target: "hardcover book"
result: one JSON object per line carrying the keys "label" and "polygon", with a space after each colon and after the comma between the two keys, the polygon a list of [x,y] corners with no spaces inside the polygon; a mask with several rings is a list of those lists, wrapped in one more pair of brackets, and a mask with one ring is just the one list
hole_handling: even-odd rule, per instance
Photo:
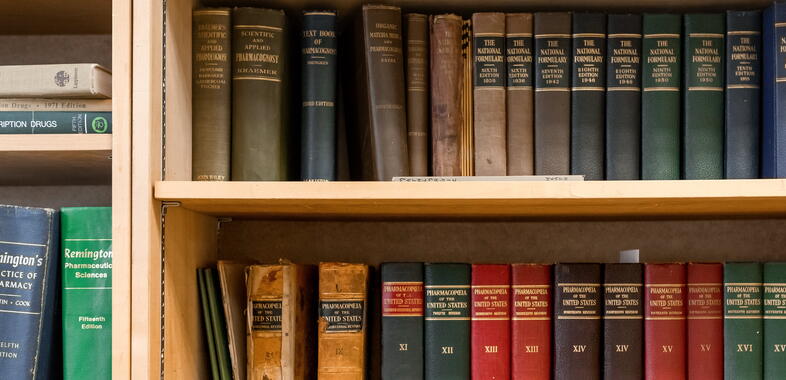
{"label": "hardcover book", "polygon": [[207,293],[207,288],[205,276],[206,268],[197,268],[197,282],[199,290],[200,302],[200,308],[202,316],[205,340],[207,345],[209,360],[209,366],[213,380],[221,380],[216,349],[216,336],[213,330],[212,315],[210,309],[209,301]]}
{"label": "hardcover book", "polygon": [[507,175],[534,175],[534,155],[533,72],[532,64],[533,56],[533,15],[529,13],[507,13],[506,18],[506,80],[507,146]]}
{"label": "hardcover book", "polygon": [[465,115],[462,109],[463,83],[464,79],[462,49],[462,31],[463,21],[460,16],[449,14],[432,16],[430,21],[431,39],[430,45],[431,81],[431,112],[432,146],[433,156],[432,160],[433,176],[457,176],[462,175],[461,149],[463,119]]}
{"label": "hardcover book", "polygon": [[423,263],[383,263],[380,268],[382,295],[382,324],[381,328],[382,360],[382,379],[388,380],[405,379],[419,380],[424,378],[423,325],[424,310],[423,269]]}
{"label": "hardcover book", "polygon": [[645,316],[645,380],[686,380],[687,369],[686,334],[686,277],[685,264],[673,264],[645,264],[645,304],[644,308]]}
{"label": "hardcover book", "polygon": [[643,287],[643,268],[641,264],[633,263],[623,264],[604,264],[604,292],[603,315],[603,340],[604,344],[603,353],[603,372],[605,380],[635,380],[643,378],[643,352],[644,348],[643,317],[644,309],[642,293]]}
{"label": "hardcover book", "polygon": [[786,178],[786,130],[786,2],[778,0],[764,11],[762,19],[763,63],[762,110],[762,147],[761,151],[762,177],[767,178]]}
{"label": "hardcover book", "polygon": [[553,364],[555,380],[573,380],[578,379],[597,380],[601,379],[601,279],[601,264],[582,263],[580,264],[555,264],[554,269],[554,339]]}
{"label": "hardcover book", "polygon": [[0,111],[0,134],[112,134],[112,112],[52,111]]}
{"label": "hardcover book", "polygon": [[412,13],[405,15],[406,37],[406,74],[407,108],[407,135],[410,175],[424,176],[428,175],[429,117],[429,78],[430,74],[429,45],[429,17],[423,14]]}
{"label": "hardcover book", "polygon": [[461,108],[462,110],[462,120],[460,139],[461,176],[470,176],[474,175],[474,139],[473,135],[474,131],[473,98],[473,42],[472,23],[470,19],[464,19],[462,27],[462,49],[463,67]]}
{"label": "hardcover book", "polygon": [[764,333],[762,315],[762,266],[758,263],[726,263],[724,267],[724,298],[725,302],[724,323],[724,341],[725,351],[724,360],[726,380],[761,380],[763,375],[763,337]]}
{"label": "hardcover book", "polygon": [[424,265],[425,303],[424,339],[425,363],[425,380],[453,379],[458,380],[470,380],[470,297],[471,269],[468,264],[438,263]]}
{"label": "hardcover book", "polygon": [[227,333],[226,322],[221,308],[222,300],[214,268],[203,268],[203,280],[207,298],[206,298],[209,316],[210,330],[212,333],[212,340],[214,344],[214,349],[216,365],[220,380],[232,380],[231,367],[231,363]]}
{"label": "hardcover book", "polygon": [[217,265],[217,270],[223,303],[223,311],[225,317],[231,366],[233,378],[240,379],[246,379],[247,362],[246,341],[246,319],[245,310],[248,303],[245,278],[246,264],[222,260],[218,260]]}
{"label": "hardcover book", "polygon": [[511,285],[512,289],[511,304],[511,380],[550,380],[551,375],[552,279],[552,265],[536,264],[511,264]]}
{"label": "hardcover book", "polygon": [[112,98],[112,76],[110,70],[94,63],[78,63],[76,64],[8,65],[0,66],[0,97],[5,98],[15,97],[50,98]]}
{"label": "hardcover book", "polygon": [[786,266],[786,262],[771,262],[763,264],[763,307],[764,329],[764,380],[772,380],[781,379],[786,371],[786,300]]}
{"label": "hardcover book", "polygon": [[510,269],[510,265],[480,264],[472,264],[471,344],[472,379],[510,379],[510,374]]}
{"label": "hardcover book", "polygon": [[723,360],[724,356],[723,321],[723,264],[707,263],[688,263],[687,268],[687,292],[688,372],[688,378],[699,380],[719,380],[724,378]]}

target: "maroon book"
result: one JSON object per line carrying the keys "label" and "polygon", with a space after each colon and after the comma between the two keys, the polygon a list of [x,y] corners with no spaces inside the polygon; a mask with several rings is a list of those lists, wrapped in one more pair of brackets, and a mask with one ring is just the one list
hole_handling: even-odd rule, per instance
{"label": "maroon book", "polygon": [[645,380],[681,380],[686,379],[686,308],[685,303],[686,275],[685,264],[645,264]]}
{"label": "maroon book", "polygon": [[551,265],[535,264],[512,264],[511,269],[512,299],[511,310],[511,334],[512,340],[511,370],[512,380],[550,380],[551,372],[551,334],[552,292]]}
{"label": "maroon book", "polygon": [[723,265],[718,263],[689,263],[687,267],[688,358],[688,377],[692,380],[724,380],[724,338],[723,315]]}
{"label": "maroon book", "polygon": [[510,265],[488,265],[472,265],[471,345],[471,371],[473,380],[487,380],[510,379]]}

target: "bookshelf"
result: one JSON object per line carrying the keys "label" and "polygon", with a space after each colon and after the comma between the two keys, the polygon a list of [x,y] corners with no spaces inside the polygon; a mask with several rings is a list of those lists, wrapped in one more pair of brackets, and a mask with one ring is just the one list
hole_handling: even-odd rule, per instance
{"label": "bookshelf", "polygon": [[19,185],[98,184],[109,185],[111,180],[112,135],[4,135],[0,141],[0,185]]}

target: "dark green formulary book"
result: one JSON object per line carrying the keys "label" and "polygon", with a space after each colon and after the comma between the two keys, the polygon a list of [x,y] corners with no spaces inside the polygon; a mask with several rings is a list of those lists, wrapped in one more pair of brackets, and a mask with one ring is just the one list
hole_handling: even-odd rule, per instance
{"label": "dark green formulary book", "polygon": [[471,270],[468,264],[425,264],[424,269],[425,299],[424,345],[425,355],[425,379],[430,380],[470,380],[470,296]]}
{"label": "dark green formulary book", "polygon": [[288,179],[288,109],[287,92],[288,88],[287,65],[286,20],[284,11],[258,8],[235,8],[233,18],[232,105],[232,145],[231,174],[232,180],[249,181],[284,180]]}
{"label": "dark green formulary book", "polygon": [[112,112],[48,111],[1,111],[0,116],[0,134],[112,134]]}
{"label": "dark green formulary book", "polygon": [[720,13],[714,14],[688,14],[684,15],[685,35],[685,60],[684,102],[683,151],[683,179],[723,179],[724,157],[723,153],[724,139],[724,81],[725,15]]}
{"label": "dark green formulary book", "polygon": [[[60,362],[55,353],[60,346],[59,329],[54,327],[59,323],[58,295],[60,286],[59,277],[59,214],[56,210],[1,205],[0,210],[0,343],[0,372],[2,379],[27,380],[48,380],[59,376],[59,366],[54,364]],[[89,366],[92,357],[83,362]]]}
{"label": "dark green formulary book", "polygon": [[764,324],[764,380],[782,380],[786,371],[786,262],[763,263],[763,302]]}
{"label": "dark green formulary book", "polygon": [[[64,380],[96,379],[111,379],[112,339],[112,215],[110,207],[78,207],[76,208],[62,208],[61,214],[62,286],[63,336],[63,360]],[[85,359],[90,357],[88,366]]]}
{"label": "dark green formulary book", "polygon": [[760,263],[726,263],[724,267],[724,344],[725,348],[724,361],[724,376],[726,380],[761,380],[763,372],[762,361],[763,326],[762,315],[762,267]]}
{"label": "dark green formulary book", "polygon": [[405,379],[416,380],[423,379],[424,374],[423,353],[423,315],[424,311],[423,272],[423,263],[383,263],[381,267],[382,295],[382,379],[389,380]]}

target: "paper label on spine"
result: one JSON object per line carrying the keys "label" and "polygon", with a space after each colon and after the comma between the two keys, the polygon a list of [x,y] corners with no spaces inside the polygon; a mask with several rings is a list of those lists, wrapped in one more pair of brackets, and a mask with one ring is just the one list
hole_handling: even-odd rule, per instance
{"label": "paper label on spine", "polygon": [[364,312],[365,306],[363,300],[331,300],[327,301],[323,300],[320,303],[320,319],[327,322],[326,332],[357,332],[362,331],[364,324]]}
{"label": "paper label on spine", "polygon": [[574,37],[573,42],[573,73],[572,84],[574,88],[582,88],[603,91],[606,83],[605,76],[605,71],[603,66],[605,58],[605,37]]}
{"label": "paper label on spine", "polygon": [[532,37],[513,37],[510,36],[506,38],[507,87],[527,87],[532,86]]}
{"label": "paper label on spine", "polygon": [[674,91],[680,91],[681,76],[680,63],[680,53],[681,45],[679,36],[670,36],[666,37],[660,36],[645,35],[643,42],[644,68],[643,69],[643,88],[645,91],[654,89],[658,89]]}
{"label": "paper label on spine", "polygon": [[252,330],[255,331],[281,332],[282,326],[282,300],[275,300],[273,301],[253,301],[252,304],[253,311]]}
{"label": "paper label on spine", "polygon": [[536,88],[541,89],[545,88],[550,89],[561,89],[568,90],[570,85],[570,64],[569,60],[570,56],[570,39],[567,34],[563,37],[548,37],[536,35],[535,43],[536,53]]}
{"label": "paper label on spine", "polygon": [[384,282],[382,286],[382,315],[385,317],[396,317],[401,316],[406,317],[423,316],[423,282]]}
{"label": "paper label on spine", "polygon": [[505,47],[505,38],[501,36],[476,36],[473,41],[474,45],[474,83],[476,87],[504,87],[506,80],[505,66],[503,50]]}
{"label": "paper label on spine", "polygon": [[607,85],[610,89],[619,87],[624,88],[638,89],[641,85],[641,38],[635,37],[615,37],[609,36],[608,41],[608,45],[609,59],[607,71],[608,77]]}
{"label": "paper label on spine", "polygon": [[444,287],[436,286],[431,286],[425,289],[426,312],[426,319],[469,319],[470,314],[469,311],[469,286],[448,286]]}

